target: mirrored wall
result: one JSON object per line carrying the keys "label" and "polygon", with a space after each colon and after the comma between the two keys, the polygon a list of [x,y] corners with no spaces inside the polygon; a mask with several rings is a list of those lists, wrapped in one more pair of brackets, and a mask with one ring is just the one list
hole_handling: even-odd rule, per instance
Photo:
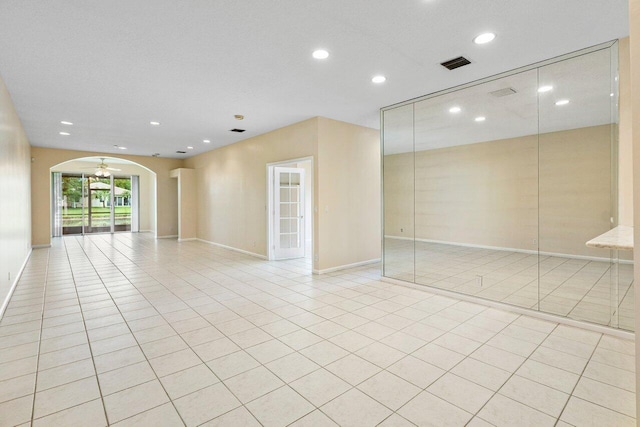
{"label": "mirrored wall", "polygon": [[382,109],[384,232],[384,276],[392,278],[622,329],[633,329],[633,270],[631,253],[588,247],[586,242],[618,226],[618,89],[618,62],[617,43],[611,43],[398,105]]}

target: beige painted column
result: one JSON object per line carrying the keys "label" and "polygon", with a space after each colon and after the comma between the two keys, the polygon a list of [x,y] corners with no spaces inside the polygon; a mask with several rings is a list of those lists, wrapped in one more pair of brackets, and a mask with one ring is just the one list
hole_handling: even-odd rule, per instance
{"label": "beige painted column", "polygon": [[[631,95],[632,123],[633,174],[634,188],[640,190],[640,0],[629,0],[630,36]],[[634,242],[640,242],[640,191],[635,190],[634,195],[634,224],[639,225],[634,230]],[[634,284],[640,283],[640,249],[636,248],[634,252]],[[640,333],[640,316],[638,308],[640,307],[640,293],[635,292],[635,326],[636,334]],[[640,382],[640,340],[636,339],[636,391]],[[636,421],[640,420],[640,403],[639,394],[636,392]]]}
{"label": "beige painted column", "polygon": [[196,197],[197,193],[195,188],[196,182],[195,169],[179,168],[170,171],[171,178],[177,178],[178,182],[178,241],[183,241],[194,240],[196,237],[196,219],[197,221],[196,208],[197,202]]}

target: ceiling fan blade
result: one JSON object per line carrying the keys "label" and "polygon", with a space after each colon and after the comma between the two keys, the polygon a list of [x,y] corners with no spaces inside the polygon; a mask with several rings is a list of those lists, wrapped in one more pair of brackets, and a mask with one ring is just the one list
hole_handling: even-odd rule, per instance
{"label": "ceiling fan blade", "polygon": [[121,169],[114,168],[108,167],[105,168],[105,169],[113,171],[121,171]]}

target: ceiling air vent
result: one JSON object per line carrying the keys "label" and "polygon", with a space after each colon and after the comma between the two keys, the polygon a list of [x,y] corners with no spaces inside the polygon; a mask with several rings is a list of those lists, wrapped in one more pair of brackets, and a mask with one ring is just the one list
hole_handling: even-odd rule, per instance
{"label": "ceiling air vent", "polygon": [[234,129],[229,130],[232,132],[234,132],[241,133],[246,131],[243,129],[234,128]]}
{"label": "ceiling air vent", "polygon": [[186,154],[186,151],[183,151],[179,150],[175,152],[178,154]]}
{"label": "ceiling air vent", "polygon": [[500,89],[489,93],[489,94],[494,96],[497,97],[502,97],[512,95],[518,92],[514,89],[509,87],[509,88]]}
{"label": "ceiling air vent", "polygon": [[471,62],[467,59],[461,56],[441,63],[441,65],[450,70],[453,70],[460,67],[470,64]]}

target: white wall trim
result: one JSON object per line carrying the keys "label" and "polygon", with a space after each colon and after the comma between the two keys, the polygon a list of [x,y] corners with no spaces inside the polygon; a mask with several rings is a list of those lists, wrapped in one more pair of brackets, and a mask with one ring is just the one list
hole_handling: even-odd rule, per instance
{"label": "white wall trim", "polygon": [[222,248],[241,253],[258,258],[265,260],[267,260],[267,256],[255,253],[237,248],[210,241],[204,240],[205,239],[196,238],[195,240]]}
{"label": "white wall trim", "polygon": [[458,300],[476,303],[481,305],[545,320],[596,332],[611,335],[620,338],[630,340],[635,340],[635,333],[622,330],[556,315],[516,306],[510,304],[489,300],[475,296],[455,292],[437,288],[426,285],[421,285],[382,276],[381,281],[415,289],[426,292],[449,297]]}
{"label": "white wall trim", "polygon": [[178,238],[178,237],[177,233],[176,235],[157,236],[156,235],[156,239],[169,239]]}
{"label": "white wall trim", "polygon": [[[443,241],[438,240],[404,237],[385,235],[385,239],[404,240],[410,241],[414,240],[419,242],[441,244],[455,246],[503,251],[522,253],[536,255],[551,256],[565,258],[586,260],[604,262],[611,262],[611,258],[576,255],[542,251],[513,248],[492,246],[463,243]],[[633,264],[633,260],[624,260],[620,259],[619,264]]]}
{"label": "white wall trim", "polygon": [[21,277],[29,259],[32,253],[32,249],[30,249],[12,283],[8,293],[4,300],[0,309],[0,319],[2,319],[11,299],[14,292]]}
{"label": "white wall trim", "polygon": [[178,238],[178,242],[184,242],[195,241],[198,239],[196,238],[189,238],[181,239],[183,238]]}
{"label": "white wall trim", "polygon": [[324,274],[333,272],[346,269],[353,268],[365,265],[377,263],[381,261],[381,257],[376,259],[372,259],[345,265],[338,266],[320,270],[314,269],[312,274]]}
{"label": "white wall trim", "polygon": [[31,248],[34,249],[50,248],[51,246],[51,244],[40,244],[38,245],[32,245]]}

